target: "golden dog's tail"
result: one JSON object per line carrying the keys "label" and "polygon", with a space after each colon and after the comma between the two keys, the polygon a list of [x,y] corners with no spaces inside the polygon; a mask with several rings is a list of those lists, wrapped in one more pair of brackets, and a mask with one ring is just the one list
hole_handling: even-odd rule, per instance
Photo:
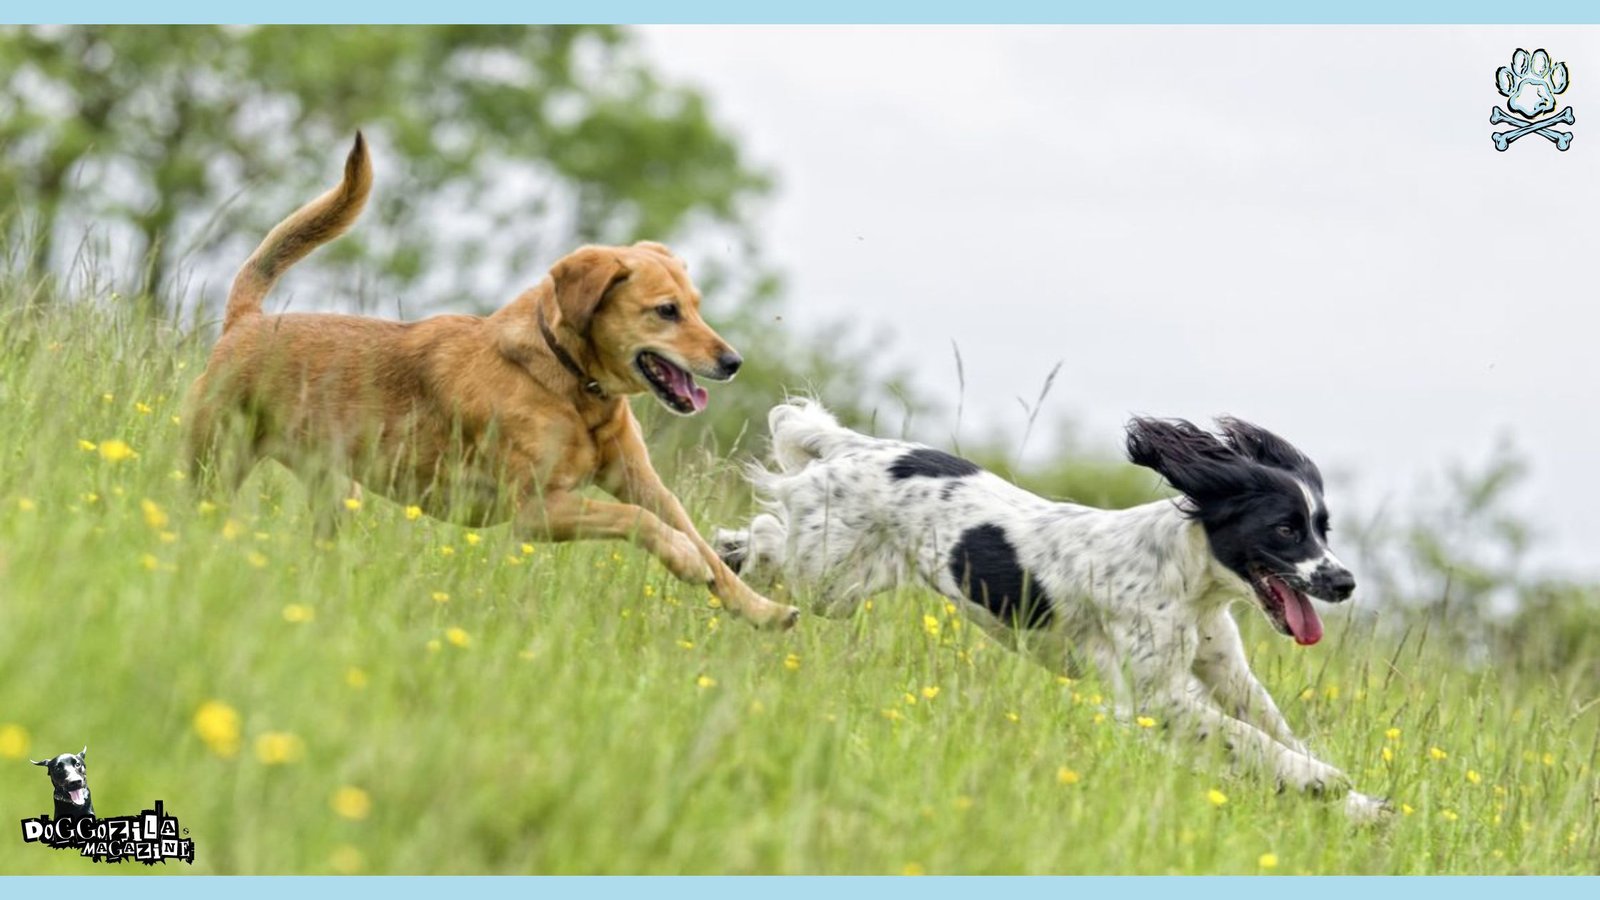
{"label": "golden dog's tail", "polygon": [[229,294],[223,327],[224,332],[243,318],[260,313],[265,296],[285,271],[321,245],[333,240],[349,229],[364,208],[372,185],[372,167],[363,136],[359,132],[346,160],[342,181],[332,189],[305,205],[274,227],[246,261],[236,276]]}

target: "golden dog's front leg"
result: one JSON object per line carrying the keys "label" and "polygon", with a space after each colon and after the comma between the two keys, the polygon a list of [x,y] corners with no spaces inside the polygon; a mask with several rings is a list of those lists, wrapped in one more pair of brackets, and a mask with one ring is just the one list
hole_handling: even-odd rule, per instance
{"label": "golden dog's front leg", "polygon": [[798,621],[799,610],[792,606],[776,603],[750,588],[725,563],[698,531],[684,507],[662,482],[652,466],[636,431],[628,431],[617,440],[620,451],[608,459],[601,473],[600,486],[620,499],[654,512],[670,527],[689,541],[710,571],[709,586],[727,609],[761,628],[788,629]]}
{"label": "golden dog's front leg", "polygon": [[697,546],[654,514],[635,505],[592,500],[567,491],[554,491],[525,499],[518,509],[515,523],[518,533],[534,540],[556,542],[597,538],[624,539],[633,541],[660,559],[674,576],[684,581],[705,584],[713,582],[714,574],[706,564]]}

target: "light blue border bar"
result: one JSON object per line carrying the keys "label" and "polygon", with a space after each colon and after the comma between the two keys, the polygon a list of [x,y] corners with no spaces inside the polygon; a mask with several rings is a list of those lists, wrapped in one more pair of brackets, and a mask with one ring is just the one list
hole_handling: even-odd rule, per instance
{"label": "light blue border bar", "polygon": [[0,21],[71,23],[91,22],[250,23],[356,23],[385,21],[473,23],[516,22],[647,24],[776,23],[915,23],[1228,24],[1528,24],[1589,23],[1600,21],[1600,4],[1578,0],[1547,0],[1537,3],[1510,3],[1503,0],[1465,0],[1453,3],[1417,0],[1348,0],[1344,2],[1271,2],[1260,0],[1101,2],[1085,0],[922,0],[918,2],[871,2],[867,0],[697,0],[691,3],[668,0],[530,0],[453,0],[447,3],[406,0],[342,4],[323,0],[283,0],[254,4],[226,4],[196,0],[64,0],[54,3],[6,0]]}

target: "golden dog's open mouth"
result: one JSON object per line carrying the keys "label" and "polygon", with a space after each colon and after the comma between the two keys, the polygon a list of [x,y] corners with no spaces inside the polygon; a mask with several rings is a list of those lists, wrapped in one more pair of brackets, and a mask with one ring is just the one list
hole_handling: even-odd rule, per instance
{"label": "golden dog's open mouth", "polygon": [[636,357],[636,365],[659,399],[670,410],[681,415],[691,415],[704,409],[708,400],[707,392],[697,384],[689,372],[653,352],[643,351]]}

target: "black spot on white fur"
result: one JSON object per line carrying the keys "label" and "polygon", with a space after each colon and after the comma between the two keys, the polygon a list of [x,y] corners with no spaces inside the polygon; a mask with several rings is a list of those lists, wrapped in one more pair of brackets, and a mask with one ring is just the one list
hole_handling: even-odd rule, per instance
{"label": "black spot on white fur", "polygon": [[984,607],[1002,621],[1026,628],[1041,628],[1050,624],[1053,614],[1049,596],[1021,566],[1015,549],[1000,526],[991,523],[976,526],[964,532],[950,554],[950,572],[969,600]]}
{"label": "black spot on white fur", "polygon": [[936,449],[928,448],[916,448],[896,459],[889,469],[891,477],[897,481],[915,477],[948,478],[958,478],[977,474],[981,469],[970,461]]}

